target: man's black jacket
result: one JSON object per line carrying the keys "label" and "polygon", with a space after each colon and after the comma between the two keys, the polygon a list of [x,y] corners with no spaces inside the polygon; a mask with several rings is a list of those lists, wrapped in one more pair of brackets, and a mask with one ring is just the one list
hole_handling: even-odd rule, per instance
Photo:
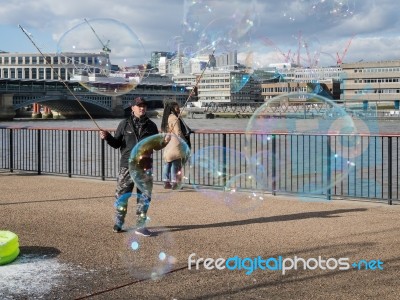
{"label": "man's black jacket", "polygon": [[[145,138],[159,133],[157,125],[146,116],[144,116],[134,122],[133,116],[130,117],[120,122],[118,126],[114,136],[110,134],[107,135],[106,140],[109,145],[114,148],[119,148],[121,153],[120,163],[120,167],[128,167],[129,164],[128,161],[132,150],[139,141]],[[135,126],[134,124],[138,124],[140,126]]]}

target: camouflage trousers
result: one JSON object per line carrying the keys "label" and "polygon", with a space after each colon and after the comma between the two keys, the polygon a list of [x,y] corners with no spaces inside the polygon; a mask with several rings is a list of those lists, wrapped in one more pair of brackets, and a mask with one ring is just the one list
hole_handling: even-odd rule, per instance
{"label": "camouflage trousers", "polygon": [[146,189],[143,193],[139,188],[136,188],[136,194],[132,193],[135,184],[130,174],[129,169],[125,167],[121,167],[117,179],[117,185],[115,193],[115,200],[114,204],[115,212],[115,224],[121,228],[123,226],[125,219],[127,213],[128,201],[131,196],[136,196],[136,213],[137,217],[136,226],[139,227],[143,227],[147,218],[147,213],[151,200],[152,184],[152,180],[146,185]]}

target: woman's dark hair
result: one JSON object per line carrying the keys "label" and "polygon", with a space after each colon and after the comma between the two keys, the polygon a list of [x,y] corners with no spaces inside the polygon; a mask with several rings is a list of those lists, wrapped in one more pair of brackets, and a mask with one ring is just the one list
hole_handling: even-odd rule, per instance
{"label": "woman's dark hair", "polygon": [[163,132],[168,132],[168,120],[169,116],[171,113],[178,117],[178,115],[175,110],[176,105],[177,106],[179,107],[179,104],[176,102],[169,102],[165,103],[162,119],[161,126],[162,133]]}

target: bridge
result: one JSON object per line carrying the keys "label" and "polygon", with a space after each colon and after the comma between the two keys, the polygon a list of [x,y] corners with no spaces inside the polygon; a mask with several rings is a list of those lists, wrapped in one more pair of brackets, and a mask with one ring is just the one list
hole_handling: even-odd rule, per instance
{"label": "bridge", "polygon": [[145,97],[149,102],[149,109],[163,108],[163,101],[172,99],[182,104],[187,99],[188,93],[185,87],[173,84],[173,82],[162,82],[152,79],[147,78],[134,89],[124,94],[108,94],[104,95],[87,89],[78,82],[69,81],[64,83],[56,80],[33,80],[11,79],[0,79],[0,119],[7,120],[12,119],[16,116],[26,116],[31,112],[26,110],[37,104],[57,112],[64,118],[87,118],[86,113],[82,106],[94,117],[122,117],[130,114],[130,101],[137,96]]}
{"label": "bridge", "polygon": [[[85,88],[78,82],[69,81],[64,83],[56,80],[36,80],[0,79],[0,120],[11,120],[15,117],[34,117],[33,112],[26,109],[39,104],[50,111],[57,111],[62,118],[87,118],[87,114],[80,104],[95,118],[117,118],[129,115],[130,111],[130,102],[134,97],[141,96],[148,100],[150,109],[163,108],[163,101],[172,100],[182,105],[188,97],[188,92],[185,87],[176,85],[174,83],[147,78],[133,90],[125,94],[114,95],[110,94],[104,95],[96,93]],[[189,118],[201,117],[212,118],[216,115],[234,117],[249,117],[265,102],[209,102],[200,107],[196,106],[185,107],[185,112]],[[326,103],[301,101],[295,99],[285,102],[281,102],[279,106],[270,105],[263,108],[263,115],[271,117],[302,117],[306,118],[322,116],[328,118],[332,107]],[[385,118],[394,116],[398,119],[399,115],[397,109],[391,111],[377,110],[378,101],[373,105],[367,105],[363,102],[345,101],[346,110],[352,115],[359,117],[381,117]]]}
{"label": "bridge", "polygon": [[[279,104],[264,105],[260,113],[267,117],[274,117],[278,118],[282,116],[289,117],[291,116],[296,117],[302,117],[307,118],[328,115],[331,111],[332,113],[333,105],[327,102],[311,102],[301,101],[294,99],[296,100],[278,102]],[[201,115],[207,118],[214,118],[215,115],[223,116],[224,115],[230,115],[236,117],[249,117],[266,102],[251,102],[229,103],[221,103],[211,102],[203,105],[202,107],[192,106],[185,108],[187,114],[189,118],[196,118],[196,115]]]}

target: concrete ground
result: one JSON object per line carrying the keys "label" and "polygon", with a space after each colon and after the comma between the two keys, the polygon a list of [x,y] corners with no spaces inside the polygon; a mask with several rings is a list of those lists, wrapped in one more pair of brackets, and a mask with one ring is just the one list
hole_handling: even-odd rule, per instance
{"label": "concrete ground", "polygon": [[[21,254],[14,263],[0,267],[0,299],[255,299],[400,299],[400,205],[389,206],[385,203],[337,200],[329,201],[291,196],[258,195],[260,200],[253,201],[247,200],[247,194],[233,195],[212,190],[198,191],[186,187],[179,191],[164,190],[157,184],[149,213],[150,221],[148,226],[156,235],[148,238],[136,236],[133,231],[134,217],[134,199],[130,200],[125,233],[113,233],[113,193],[116,182],[87,179],[5,172],[0,174],[0,230],[10,230],[19,236]],[[275,269],[281,256],[286,267],[297,258],[297,269],[279,270],[255,269],[249,276],[251,263],[248,259],[240,270],[216,269],[215,259],[221,267],[224,259],[236,256],[242,259],[247,257],[268,260],[269,269]],[[192,262],[189,270],[188,258],[193,252],[192,261],[202,258],[209,258],[205,264]],[[305,270],[300,259],[306,260],[311,269]],[[370,262],[366,271],[365,262],[351,266],[361,260]],[[34,260],[34,268],[27,273],[27,269]],[[339,269],[339,258],[342,258],[343,269]],[[315,265],[318,260],[324,269]],[[44,267],[45,261],[54,263]],[[230,260],[231,269],[235,262]]]}

